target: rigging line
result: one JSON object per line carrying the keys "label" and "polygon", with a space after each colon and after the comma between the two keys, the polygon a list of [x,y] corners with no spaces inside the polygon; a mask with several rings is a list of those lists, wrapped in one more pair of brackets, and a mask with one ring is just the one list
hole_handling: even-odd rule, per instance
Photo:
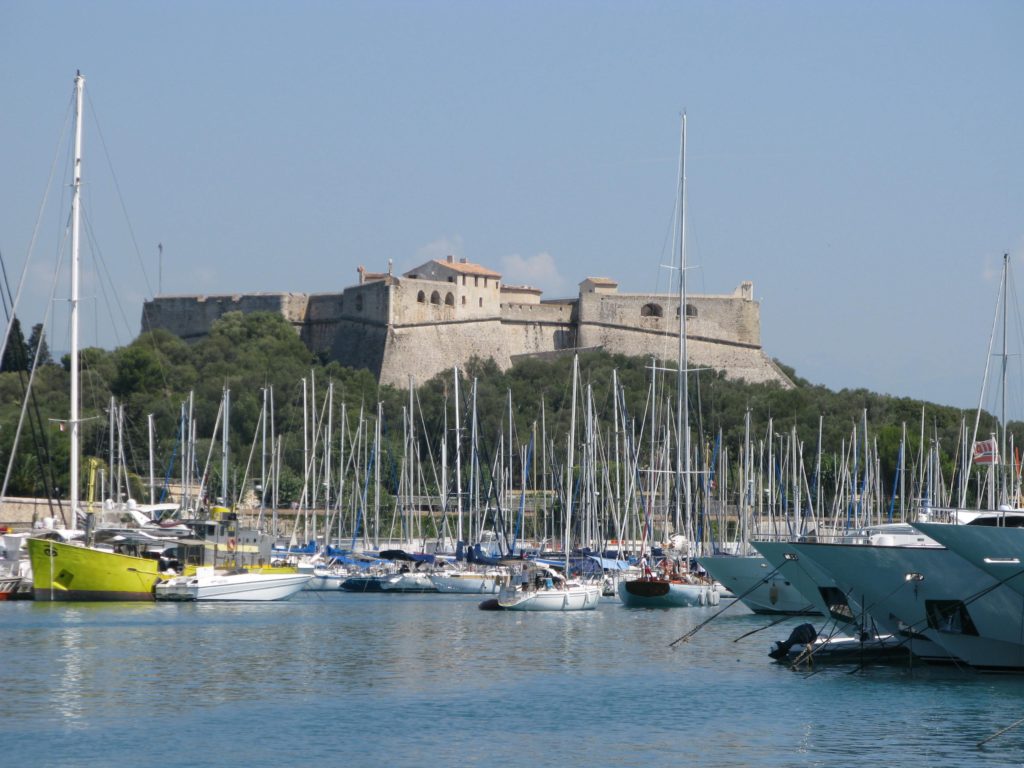
{"label": "rigging line", "polygon": [[3,338],[0,342],[0,360],[3,356],[11,330],[11,326],[27,279],[28,270],[39,236],[43,216],[54,180],[58,159],[61,155],[61,148],[64,144],[64,138],[69,132],[69,127],[72,117],[75,100],[75,95],[73,90],[66,109],[64,124],[59,134],[46,185],[43,196],[39,206],[26,257],[18,283],[18,288],[12,301],[11,316]]}
{"label": "rigging line", "polygon": [[748,595],[763,584],[767,582],[768,578],[776,573],[785,565],[790,561],[786,560],[782,564],[763,576],[755,585],[751,587],[733,601],[722,608],[710,617],[679,638],[669,644],[669,647],[673,647],[681,642],[687,642],[701,629],[730,608],[739,603]]}
{"label": "rigging line", "polygon": [[[48,468],[50,476],[50,486],[47,490],[48,507],[52,512],[51,491],[56,485],[53,465],[45,444],[45,434],[42,430],[42,421],[38,409],[38,403],[32,390],[40,351],[43,344],[37,344],[36,355],[27,386],[18,423],[11,447],[11,453],[0,496],[4,496],[8,485],[27,408],[31,399],[36,416],[40,432],[39,441],[36,446],[37,457],[44,479]],[[58,267],[54,272],[49,299],[48,306],[51,307],[55,297],[61,260],[58,260]],[[58,508],[66,527],[67,521],[64,515],[63,507],[58,502]],[[8,294],[11,293],[4,274],[4,283]],[[35,437],[35,429],[30,418],[30,427]],[[64,254],[63,247],[59,253]],[[42,329],[46,330],[44,321]],[[41,443],[43,450],[39,452]],[[12,323],[14,317],[12,313]]]}
{"label": "rigging line", "polygon": [[[787,620],[794,618],[794,614],[786,614],[769,624],[747,632],[734,639],[732,642],[737,643],[741,640],[752,635],[775,626]],[[813,607],[811,604],[805,607],[804,612]]]}
{"label": "rigging line", "polygon": [[979,748],[988,742],[1023,724],[1024,724],[1024,718],[1021,718],[1008,726],[985,738],[978,742],[975,746]]}
{"label": "rigging line", "polygon": [[[97,282],[100,288],[118,347],[122,345],[112,307],[116,305],[125,330],[132,337],[131,329],[122,304],[116,300],[118,293],[97,238],[86,206],[82,206],[83,218],[91,252],[94,254],[97,267],[98,277]],[[107,292],[108,285],[115,300],[111,301],[111,297]]]}
{"label": "rigging line", "polygon": [[89,112],[95,125],[111,175],[117,197],[123,213],[129,233],[143,276],[148,294],[153,295],[152,289],[131,222],[120,186],[98,117],[99,112],[96,108],[90,94],[86,93],[90,108]]}

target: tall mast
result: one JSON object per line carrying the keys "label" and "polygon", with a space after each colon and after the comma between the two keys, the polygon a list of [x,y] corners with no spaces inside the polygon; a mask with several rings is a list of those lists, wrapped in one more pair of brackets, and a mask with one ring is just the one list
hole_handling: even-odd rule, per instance
{"label": "tall mast", "polygon": [[573,470],[576,412],[576,396],[578,377],[578,354],[574,354],[572,374],[572,395],[567,451],[565,494],[565,522],[564,537],[565,571],[566,579],[569,575],[569,571],[571,548],[571,532],[573,489]]}
{"label": "tall mast", "polygon": [[70,346],[70,464],[69,485],[72,528],[76,525],[79,502],[79,465],[80,461],[79,402],[79,322],[78,315],[79,293],[80,200],[82,169],[82,138],[84,78],[78,71],[75,78],[75,127],[72,193],[71,251]]}
{"label": "tall mast", "polygon": [[1004,253],[1003,264],[1003,286],[1002,307],[1003,313],[1002,348],[1001,389],[1001,409],[1000,418],[1001,434],[999,448],[1000,461],[995,466],[1001,466],[1001,483],[999,504],[1009,504],[1007,493],[1007,475],[1010,470],[1006,449],[1007,432],[1006,425],[1006,394],[1008,353],[1007,342],[1007,294],[1009,278],[1009,266],[1008,253]]}
{"label": "tall mast", "polygon": [[685,239],[686,225],[686,186],[685,165],[686,143],[686,113],[681,116],[679,175],[679,322],[677,389],[677,406],[676,505],[676,525],[680,524],[680,488],[685,489],[685,504],[682,522],[686,527],[688,536],[691,523],[690,450],[688,399],[687,324]]}
{"label": "tall mast", "polygon": [[453,370],[454,393],[455,439],[455,468],[457,529],[456,533],[457,541],[463,541],[463,520],[461,466],[461,435],[460,412],[459,371],[456,365]]}

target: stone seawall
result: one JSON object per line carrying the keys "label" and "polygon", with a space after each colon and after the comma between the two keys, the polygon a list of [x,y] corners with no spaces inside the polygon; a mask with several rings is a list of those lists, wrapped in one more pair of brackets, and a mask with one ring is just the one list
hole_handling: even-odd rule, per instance
{"label": "stone seawall", "polygon": [[[26,530],[32,528],[33,522],[52,519],[62,525],[61,509],[57,502],[41,498],[4,497],[0,501],[0,527],[8,527],[14,530]],[[68,516],[68,522],[71,522],[68,503],[65,499],[63,503],[64,515]]]}

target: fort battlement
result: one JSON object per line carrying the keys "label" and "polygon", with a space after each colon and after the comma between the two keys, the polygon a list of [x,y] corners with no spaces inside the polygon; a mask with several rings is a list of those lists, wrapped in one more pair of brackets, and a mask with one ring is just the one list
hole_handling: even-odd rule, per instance
{"label": "fort battlement", "polygon": [[[336,293],[263,293],[222,296],[159,296],[144,304],[142,330],[163,328],[191,342],[204,336],[219,317],[228,312],[271,312],[284,316],[311,350],[350,367],[370,369],[381,383],[405,387],[411,377],[420,382],[476,357],[493,360],[504,371],[516,357],[557,353],[578,348],[598,348],[621,354],[674,358],[678,347],[680,301],[675,294],[619,293],[615,280],[591,276],[580,283],[578,297],[545,301],[539,288],[503,285],[500,274],[484,266],[450,258],[430,261],[400,276],[359,270],[359,282]],[[687,349],[692,365],[723,370],[728,377],[793,386],[761,348],[759,305],[753,298],[753,284],[744,281],[732,295],[688,295],[686,303]]]}

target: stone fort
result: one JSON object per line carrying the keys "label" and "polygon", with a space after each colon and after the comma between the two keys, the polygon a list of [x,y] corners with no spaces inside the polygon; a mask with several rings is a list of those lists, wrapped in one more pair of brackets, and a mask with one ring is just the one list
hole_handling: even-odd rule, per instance
{"label": "stone fort", "polygon": [[[680,302],[677,294],[619,293],[617,281],[591,276],[582,281],[576,298],[543,300],[541,289],[504,284],[500,274],[484,266],[448,256],[446,260],[432,260],[399,276],[358,269],[358,283],[337,293],[263,293],[211,296],[189,295],[159,296],[144,303],[141,330],[164,329],[190,342],[203,337],[220,316],[231,311],[279,313],[290,323],[313,352],[349,367],[369,369],[382,384],[406,387],[411,376],[419,383],[476,357],[493,360],[503,371],[519,358],[588,349],[674,360],[677,354]],[[728,377],[753,382],[776,382],[787,388],[793,384],[761,348],[759,304],[753,299],[753,284],[744,281],[732,295],[687,295],[687,349],[691,366],[723,370]]]}

